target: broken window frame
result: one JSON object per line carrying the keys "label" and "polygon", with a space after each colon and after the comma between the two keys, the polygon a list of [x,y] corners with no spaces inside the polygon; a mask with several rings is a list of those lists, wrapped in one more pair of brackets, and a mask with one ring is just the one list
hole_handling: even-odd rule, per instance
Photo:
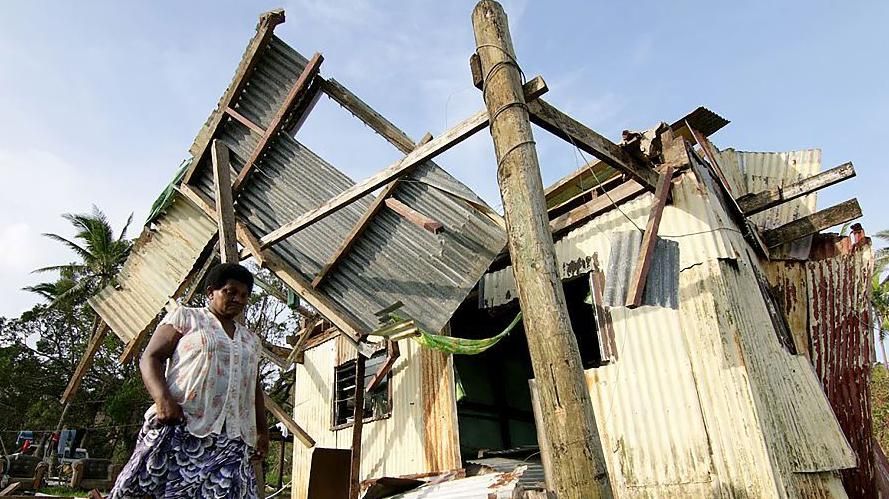
{"label": "broken window frame", "polygon": [[[354,423],[354,404],[349,406],[348,401],[355,398],[354,381],[349,392],[343,392],[339,387],[342,375],[347,373],[354,378],[356,367],[356,359],[350,359],[334,367],[334,380],[332,388],[331,407],[331,430],[334,431],[351,427]],[[392,416],[392,370],[390,370],[374,390],[364,394],[364,402],[365,402],[363,423],[386,419]],[[388,355],[389,348],[382,348],[366,359],[364,384],[365,388],[384,365]],[[385,403],[384,410],[380,413],[376,413],[373,405],[375,400],[383,399]],[[347,411],[344,415],[339,412],[340,403]],[[345,393],[349,393],[345,397],[341,397]]]}

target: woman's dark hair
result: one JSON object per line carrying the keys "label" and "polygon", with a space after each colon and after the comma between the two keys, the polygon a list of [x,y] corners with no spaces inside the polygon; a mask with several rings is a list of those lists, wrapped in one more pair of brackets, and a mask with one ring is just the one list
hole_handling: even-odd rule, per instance
{"label": "woman's dark hair", "polygon": [[254,283],[254,278],[251,272],[246,268],[238,264],[228,263],[223,263],[217,265],[210,269],[205,278],[205,291],[209,292],[213,290],[223,288],[228,281],[232,280],[246,284],[251,291]]}

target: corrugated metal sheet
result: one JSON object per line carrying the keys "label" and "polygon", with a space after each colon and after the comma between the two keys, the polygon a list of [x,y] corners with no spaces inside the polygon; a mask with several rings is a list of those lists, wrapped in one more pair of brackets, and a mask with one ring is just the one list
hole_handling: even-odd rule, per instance
{"label": "corrugated metal sheet", "polygon": [[[587,382],[591,395],[613,487],[620,491],[616,497],[634,497],[627,489],[699,483],[709,484],[711,480],[710,443],[695,385],[688,352],[683,339],[677,311],[668,308],[643,306],[632,310],[622,307],[611,308],[611,312],[619,360],[614,364],[587,371]],[[657,495],[656,488],[647,492]]]}
{"label": "corrugated metal sheet", "polygon": [[127,342],[139,336],[141,332],[147,329],[185,279],[216,232],[216,224],[180,195],[176,194],[172,205],[156,219],[152,227],[144,229],[123,266],[117,280],[119,285],[106,287],[89,300],[91,306],[122,341]]}
{"label": "corrugated metal sheet", "polygon": [[419,212],[431,217],[444,225],[444,232],[433,234],[409,222],[391,210],[381,210],[339,265],[318,289],[332,297],[354,316],[359,323],[371,330],[378,322],[375,312],[400,300],[404,305],[398,312],[414,318],[421,327],[428,331],[440,331],[506,242],[506,233],[500,225],[465,202],[455,198],[432,185],[447,185],[451,191],[475,198],[474,194],[439,167],[427,162],[406,177],[392,196]]}
{"label": "corrugated metal sheet", "polygon": [[853,497],[876,497],[875,464],[873,460],[872,419],[869,391],[869,382],[873,348],[869,325],[869,310],[873,254],[869,241],[853,246],[849,238],[838,238],[834,236],[818,236],[812,248],[813,259],[806,262],[772,262],[768,264],[771,283],[784,298],[785,313],[795,336],[803,336],[811,346],[810,357],[835,414],[858,459],[858,468],[842,472],[847,492]]}
{"label": "corrugated metal sheet", "polygon": [[[401,355],[394,365],[390,382],[392,401],[390,418],[365,423],[363,430],[361,460],[361,480],[386,476],[396,476],[439,470],[438,466],[451,466],[452,470],[459,461],[459,448],[447,431],[456,432],[456,422],[451,411],[456,411],[455,403],[442,394],[443,399],[437,400],[439,390],[447,389],[453,398],[453,379],[422,358],[429,353],[409,340],[400,344]],[[295,376],[294,419],[316,440],[318,447],[350,449],[352,437],[351,427],[332,431],[332,405],[334,370],[338,362],[354,358],[355,350],[345,339],[339,337],[306,351],[304,364],[297,366]],[[306,498],[312,450],[298,445],[294,449],[293,474],[294,498]],[[450,427],[437,434],[430,434],[431,421],[442,421]],[[426,451],[427,445],[442,451],[437,462],[429,462]],[[428,384],[433,381],[427,376],[438,372],[437,383],[451,383],[438,389]]]}
{"label": "corrugated metal sheet", "polygon": [[[506,242],[506,235],[502,227],[461,198],[484,204],[474,193],[432,162],[427,162],[404,177],[393,196],[412,208],[444,224],[445,230],[436,236],[414,225],[388,209],[382,209],[318,289],[368,332],[379,326],[374,313],[398,301],[405,303],[400,312],[415,319],[423,329],[438,333]],[[261,237],[315,208],[354,185],[353,181],[286,133],[281,133],[272,140],[248,178],[236,204],[236,210],[256,236]],[[306,65],[306,58],[274,37],[269,47],[259,57],[236,106],[239,112],[265,128]],[[318,274],[369,206],[373,197],[369,194],[273,246],[274,252],[309,281]],[[239,122],[226,118],[217,137],[231,149],[233,171],[239,171],[256,146],[257,136]],[[195,182],[204,193],[213,197],[213,180],[208,158],[197,172]]]}
{"label": "corrugated metal sheet", "polygon": [[[655,250],[648,273],[642,301],[642,305],[654,305],[677,309],[678,307],[679,244],[674,241],[658,238],[656,242]],[[630,281],[638,258],[642,240],[642,233],[638,231],[611,233],[612,247],[604,294],[605,304],[612,307],[625,305]]]}
{"label": "corrugated metal sheet", "polygon": [[[783,152],[750,152],[727,149],[716,154],[718,162],[725,176],[738,192],[737,196],[750,193],[755,193],[772,188],[790,184],[819,173],[821,169],[821,150],[817,149]],[[752,216],[750,220],[761,229],[770,229],[810,214],[816,210],[817,193],[812,193],[795,200],[787,202],[769,210]]]}
{"label": "corrugated metal sheet", "polygon": [[671,125],[671,128],[675,130],[681,128],[687,122],[691,127],[705,136],[710,136],[731,122],[705,107],[701,106]]}
{"label": "corrugated metal sheet", "polygon": [[500,473],[508,473],[513,471],[522,466],[527,467],[519,481],[519,485],[524,489],[528,490],[535,489],[545,489],[545,478],[543,465],[540,462],[499,457],[489,457],[491,458],[471,459],[466,460],[468,463],[481,465],[489,467]]}
{"label": "corrugated metal sheet", "polygon": [[[714,258],[736,258],[740,249],[746,246],[742,236],[729,217],[716,203],[711,207],[710,197],[698,181],[694,172],[686,172],[674,179],[672,191],[673,203],[665,207],[658,234],[660,238],[678,243],[679,269],[684,269]],[[635,199],[621,205],[619,210],[615,209],[593,218],[555,242],[556,260],[561,277],[566,280],[588,272],[592,269],[593,258],[597,258],[601,269],[608,270],[611,259],[611,250],[617,233],[628,232],[638,232],[645,227],[654,195],[646,193]],[[502,305],[516,298],[515,285],[511,266],[501,270],[486,274],[482,278],[480,289],[480,302],[486,307]],[[610,280],[606,271],[606,283]],[[627,253],[623,258],[632,258]]]}
{"label": "corrugated metal sheet", "polygon": [[513,499],[521,476],[526,467],[522,467],[512,472],[487,474],[436,484],[426,485],[414,490],[390,497],[392,499],[433,499],[437,498],[460,499]]}

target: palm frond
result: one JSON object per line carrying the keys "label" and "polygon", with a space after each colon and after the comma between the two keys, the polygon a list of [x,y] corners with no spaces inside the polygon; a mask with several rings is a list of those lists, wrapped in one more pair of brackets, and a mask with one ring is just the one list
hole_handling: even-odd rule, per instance
{"label": "palm frond", "polygon": [[94,259],[93,254],[76,243],[59,235],[51,233],[44,233],[43,236],[62,243],[64,244],[74,251],[81,258],[86,262],[88,262]]}
{"label": "palm frond", "polygon": [[128,229],[131,224],[132,223],[134,214],[133,215],[132,211],[122,229],[118,238],[118,241],[122,241],[125,240]]}
{"label": "palm frond", "polygon": [[32,271],[31,273],[42,273],[53,272],[57,271],[61,274],[68,273],[72,275],[83,271],[89,268],[83,265],[73,264],[68,264],[66,265],[58,265],[39,268]]}

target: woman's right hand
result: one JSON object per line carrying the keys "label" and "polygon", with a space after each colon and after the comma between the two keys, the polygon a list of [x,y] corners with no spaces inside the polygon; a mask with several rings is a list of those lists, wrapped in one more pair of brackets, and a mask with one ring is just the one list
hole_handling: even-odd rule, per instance
{"label": "woman's right hand", "polygon": [[185,418],[184,413],[180,405],[174,400],[168,397],[164,397],[157,403],[156,414],[156,420],[160,423],[166,425],[173,425],[185,422]]}

